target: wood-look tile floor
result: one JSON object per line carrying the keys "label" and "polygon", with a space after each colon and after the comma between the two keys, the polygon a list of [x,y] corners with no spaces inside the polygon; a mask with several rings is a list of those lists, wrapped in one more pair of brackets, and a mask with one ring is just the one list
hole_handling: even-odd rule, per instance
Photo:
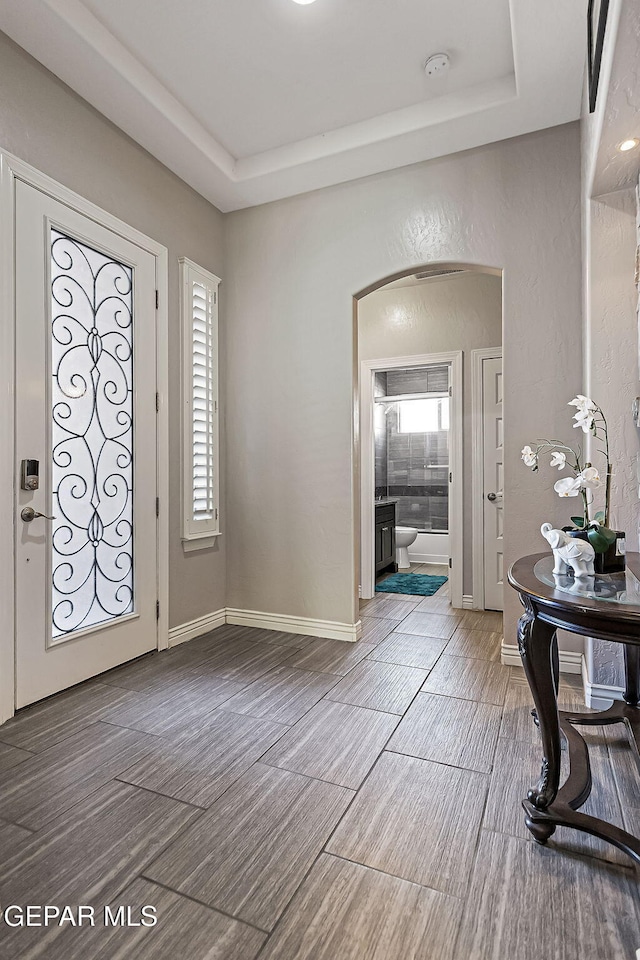
{"label": "wood-look tile floor", "polygon": [[[541,747],[522,670],[500,665],[500,615],[455,611],[449,606],[446,585],[430,599],[384,594],[362,604],[363,637],[356,645],[228,625],[179,648],[143,658],[22,712],[0,730],[0,903],[94,906],[97,926],[9,927],[0,920],[0,960],[253,960],[622,960],[630,960],[640,946],[639,876],[628,859],[606,843],[560,828],[545,849],[533,842],[524,826],[520,801],[538,774]],[[595,787],[587,811],[640,832],[640,802],[634,758],[622,730],[589,729]],[[104,927],[104,907],[131,906],[134,923],[143,904],[157,907],[157,926]],[[582,702],[576,678],[562,677],[560,702],[579,710]]]}

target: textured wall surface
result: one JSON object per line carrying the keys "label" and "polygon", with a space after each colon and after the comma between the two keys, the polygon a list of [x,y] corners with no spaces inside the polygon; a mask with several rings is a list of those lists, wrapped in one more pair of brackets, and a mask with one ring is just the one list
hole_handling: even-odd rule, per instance
{"label": "textured wall surface", "polygon": [[[590,238],[587,364],[585,390],[603,409],[607,417],[612,460],[614,467],[612,490],[612,521],[616,528],[626,531],[628,549],[637,551],[640,514],[638,495],[638,457],[640,453],[640,433],[632,421],[631,404],[638,391],[638,348],[637,295],[634,279],[636,242],[636,204],[634,190],[627,189],[591,201],[589,207]],[[622,686],[622,648],[617,644],[594,640],[590,653],[591,683]],[[603,460],[592,443],[592,461],[601,468]]]}
{"label": "textured wall surface", "polygon": [[[396,272],[433,263],[470,263],[504,269],[505,444],[505,562],[544,548],[539,532],[540,521],[563,522],[569,513],[548,484],[522,466],[519,452],[524,442],[544,434],[554,434],[566,425],[565,404],[581,386],[580,189],[579,128],[573,124],[229,215],[227,225],[228,407],[228,451],[234,474],[229,485],[228,511],[234,539],[229,544],[229,605],[236,607],[350,622],[356,621],[357,508],[352,457],[354,354],[352,296]],[[511,639],[520,607],[513,591],[506,590],[506,633]]]}
{"label": "textured wall surface", "polygon": [[[0,33],[0,146],[159,242],[169,249],[170,461],[170,503],[163,508],[170,510],[170,626],[175,626],[225,606],[225,537],[219,537],[215,548],[185,555],[181,543],[180,469],[180,432],[181,428],[178,257],[185,255],[223,278],[222,214],[142,149],[5,36]],[[220,292],[224,310],[224,287]]]}
{"label": "textured wall surface", "polygon": [[464,551],[463,594],[472,594],[472,549],[471,420],[471,350],[483,347],[500,347],[502,343],[502,280],[499,276],[469,272],[461,275],[411,286],[383,288],[363,298],[358,307],[358,346],[359,360],[364,360],[463,350],[464,404],[463,409],[464,453]]}

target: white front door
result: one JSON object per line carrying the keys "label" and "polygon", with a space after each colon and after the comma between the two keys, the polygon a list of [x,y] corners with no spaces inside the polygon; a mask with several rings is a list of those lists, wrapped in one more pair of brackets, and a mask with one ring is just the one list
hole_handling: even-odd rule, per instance
{"label": "white front door", "polygon": [[491,358],[482,360],[482,384],[483,406],[482,413],[483,435],[483,473],[484,567],[484,609],[503,610],[503,401],[502,358]]}
{"label": "white front door", "polygon": [[[156,414],[155,256],[25,183],[16,182],[16,468],[18,474],[16,512],[16,707],[25,706],[157,647]],[[22,489],[31,482],[20,476],[22,460],[38,462],[38,489]]]}

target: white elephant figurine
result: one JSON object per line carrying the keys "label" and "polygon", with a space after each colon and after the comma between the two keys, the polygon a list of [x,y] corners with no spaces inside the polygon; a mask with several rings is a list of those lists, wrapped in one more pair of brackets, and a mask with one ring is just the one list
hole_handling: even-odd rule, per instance
{"label": "white elephant figurine", "polygon": [[558,529],[554,529],[550,523],[544,523],[541,527],[541,533],[549,543],[552,549],[554,557],[554,574],[566,574],[570,566],[576,578],[594,576],[594,567],[595,551],[593,547],[588,541],[572,537],[564,531]]}

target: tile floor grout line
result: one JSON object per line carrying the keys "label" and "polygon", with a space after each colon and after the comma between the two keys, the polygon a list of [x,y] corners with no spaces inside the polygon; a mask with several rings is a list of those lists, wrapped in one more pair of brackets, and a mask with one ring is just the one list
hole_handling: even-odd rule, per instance
{"label": "tile floor grout line", "polygon": [[439,889],[435,887],[420,883],[419,881],[408,879],[397,874],[391,873],[356,860],[352,860],[342,855],[328,851],[323,851],[327,855],[362,868],[373,871],[387,877],[402,881],[423,889],[427,889],[446,897],[462,902],[466,901],[467,894],[463,897]]}
{"label": "tile floor grout line", "polygon": [[228,912],[205,902],[189,894],[183,892],[165,883],[159,881],[147,876],[144,871],[137,875],[136,879],[143,879],[145,882],[150,883],[207,909],[211,911],[222,915],[235,922],[248,926],[269,938],[270,933],[268,930],[264,929],[249,921]]}
{"label": "tile floor grout line", "polygon": [[411,759],[419,760],[424,762],[437,764],[451,769],[474,773],[491,778],[492,774],[492,770],[479,770],[475,768],[462,766],[458,764],[451,763],[447,763],[441,760],[436,760],[411,753],[407,753],[397,749],[386,747],[383,752],[397,756],[407,757]]}
{"label": "tile floor grout line", "polygon": [[[310,779],[324,783],[330,783],[353,792],[354,796],[347,807],[332,831],[331,836],[332,836],[339,823],[346,814],[357,793],[365,783],[374,767],[382,755],[387,750],[387,745],[395,733],[399,725],[404,718],[404,715],[390,714],[384,714],[396,720],[394,727],[386,739],[384,744],[376,756],[369,770],[358,787],[350,787],[317,777],[314,777],[308,774],[304,774],[297,770],[291,770],[286,767],[280,767],[275,764],[262,762],[269,767],[276,769],[283,769],[291,773],[296,773],[302,776],[306,776]],[[338,701],[327,701],[333,703],[343,703]],[[370,708],[356,707],[359,709],[372,709]],[[358,705],[344,704],[348,706],[356,706]],[[384,711],[373,711],[381,713]]]}
{"label": "tile floor grout line", "polygon": [[[9,746],[14,746],[18,749],[25,750],[33,755],[31,757],[39,757],[43,756],[50,750],[56,748],[70,739],[87,730],[91,727],[100,723],[105,723],[122,728],[122,725],[111,724],[101,716],[89,717],[86,723],[52,743],[39,752],[29,748],[20,747],[2,740],[1,742]],[[144,731],[134,730],[134,728],[126,728],[143,735],[152,736],[159,736],[152,734],[148,734]],[[34,734],[35,737],[40,734]],[[112,707],[107,708],[112,710]]]}
{"label": "tile floor grout line", "polygon": [[190,801],[186,801],[176,797],[161,792],[152,788],[148,787],[122,779],[126,771],[122,771],[124,772],[113,777],[112,780],[127,786],[147,792],[159,797],[183,804],[204,814],[209,808],[201,806]]}
{"label": "tile floor grout line", "polygon": [[461,897],[452,893],[447,893],[434,887],[418,882],[420,881],[412,880],[385,871],[379,868],[350,859],[342,855],[333,853],[326,853],[326,855],[384,876],[392,878],[419,888],[431,891],[440,895],[462,903],[466,903],[466,897]]}
{"label": "tile floor grout line", "polygon": [[[336,831],[356,800],[359,792],[367,781],[383,753],[387,744],[394,733],[402,718],[401,717],[381,749],[359,787],[353,790],[353,795],[343,812],[334,825],[323,845],[313,860],[308,869],[296,887],[283,910],[277,920],[269,936],[273,935],[286,915],[293,901],[319,860],[323,855],[332,856],[334,854],[329,854],[326,849]],[[268,941],[263,946],[254,960],[258,960]]]}

